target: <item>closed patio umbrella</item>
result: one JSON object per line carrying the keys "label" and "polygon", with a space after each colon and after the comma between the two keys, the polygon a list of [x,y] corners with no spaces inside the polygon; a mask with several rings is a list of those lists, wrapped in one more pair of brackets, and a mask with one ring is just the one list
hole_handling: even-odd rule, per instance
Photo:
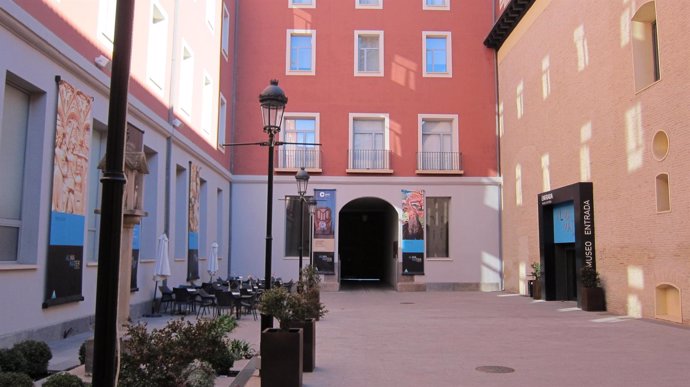
{"label": "closed patio umbrella", "polygon": [[164,233],[159,236],[158,241],[156,255],[156,263],[154,271],[153,279],[155,282],[153,303],[152,304],[152,311],[151,316],[161,316],[155,312],[155,306],[156,294],[158,287],[158,281],[167,279],[171,274],[168,249],[168,236]]}
{"label": "closed patio umbrella", "polygon": [[211,251],[210,255],[208,259],[208,265],[207,270],[210,276],[210,283],[213,279],[213,276],[217,273],[218,269],[218,244],[214,241],[211,246]]}

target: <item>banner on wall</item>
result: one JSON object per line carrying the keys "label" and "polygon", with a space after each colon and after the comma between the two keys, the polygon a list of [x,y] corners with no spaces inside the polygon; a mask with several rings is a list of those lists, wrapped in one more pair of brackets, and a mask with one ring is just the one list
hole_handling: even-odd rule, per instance
{"label": "banner on wall", "polygon": [[66,303],[85,300],[82,294],[82,277],[84,238],[88,171],[92,125],[92,98],[63,80],[58,80],[58,102],[56,118],[56,126],[49,235],[43,308]]}
{"label": "banner on wall", "polygon": [[130,291],[134,292],[138,291],[137,279],[140,248],[140,234],[141,236],[140,224],[138,224],[133,227],[132,252],[131,272],[130,285]]}
{"label": "banner on wall", "polygon": [[312,247],[313,261],[314,266],[317,271],[322,274],[335,274],[335,265],[334,261],[335,253],[335,225],[333,215],[335,212],[335,199],[336,191],[333,189],[315,189],[314,194],[317,204],[314,214],[313,225],[314,238]]}
{"label": "banner on wall", "polygon": [[402,190],[402,268],[402,275],[409,275],[424,274],[424,253],[425,249],[424,230],[425,209],[424,206],[424,190],[414,191]]}
{"label": "banner on wall", "polygon": [[187,281],[193,281],[199,279],[199,266],[198,262],[199,244],[199,205],[200,177],[199,175],[201,167],[191,162],[190,163],[189,205],[188,218],[188,260]]}

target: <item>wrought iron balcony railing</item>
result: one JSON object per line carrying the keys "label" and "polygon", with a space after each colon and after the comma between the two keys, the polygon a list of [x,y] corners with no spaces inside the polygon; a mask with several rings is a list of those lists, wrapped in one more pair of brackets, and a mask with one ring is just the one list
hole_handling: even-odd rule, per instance
{"label": "wrought iron balcony railing", "polygon": [[417,152],[417,166],[418,170],[431,171],[457,171],[462,170],[462,154],[459,152]]}
{"label": "wrought iron balcony railing", "polygon": [[349,152],[349,158],[348,169],[370,169],[385,170],[389,169],[389,150],[375,150],[377,149],[355,150],[351,149]]}
{"label": "wrought iron balcony railing", "polygon": [[317,169],[321,168],[321,163],[320,150],[316,148],[296,148],[298,149],[281,148],[278,152],[278,168],[293,168],[297,169],[303,167],[306,169]]}

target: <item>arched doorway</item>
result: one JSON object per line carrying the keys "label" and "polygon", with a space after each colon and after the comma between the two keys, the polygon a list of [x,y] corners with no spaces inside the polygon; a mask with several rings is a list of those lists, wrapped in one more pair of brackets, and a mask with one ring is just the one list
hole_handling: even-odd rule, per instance
{"label": "arched doorway", "polygon": [[398,216],[394,207],[382,199],[371,197],[366,197],[353,200],[344,206],[339,212],[338,253],[340,261],[340,278],[341,290],[349,287],[374,286],[393,287],[395,283],[395,267],[396,259],[395,252],[398,239]]}

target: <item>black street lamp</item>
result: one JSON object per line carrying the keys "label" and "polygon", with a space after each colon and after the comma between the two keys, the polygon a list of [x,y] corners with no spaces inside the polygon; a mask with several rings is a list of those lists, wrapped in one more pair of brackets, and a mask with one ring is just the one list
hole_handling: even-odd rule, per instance
{"label": "black street lamp", "polygon": [[[272,235],[272,211],[273,189],[274,161],[274,149],[276,145],[275,136],[280,130],[282,123],[284,110],[288,100],[283,91],[278,85],[278,81],[274,79],[270,81],[270,85],[265,88],[261,93],[259,97],[263,122],[263,131],[268,134],[269,138],[266,144],[268,148],[268,168],[267,201],[267,212],[265,246],[265,282],[264,286],[265,290],[271,289],[271,283]],[[273,327],[273,316],[261,314],[261,331]]]}
{"label": "black street lamp", "polygon": [[309,178],[310,177],[308,173],[303,166],[297,173],[295,177],[297,183],[300,205],[300,210],[299,222],[300,226],[299,239],[299,275],[298,277],[300,282],[301,280],[303,261],[303,218],[303,206],[305,199],[305,194],[307,190]]}
{"label": "black street lamp", "polygon": [[310,248],[309,265],[312,266],[313,264],[313,231],[314,229],[313,225],[314,223],[313,219],[317,205],[317,200],[313,196],[308,199],[308,206],[310,217],[310,223],[309,227],[310,237],[309,239],[310,243]]}

